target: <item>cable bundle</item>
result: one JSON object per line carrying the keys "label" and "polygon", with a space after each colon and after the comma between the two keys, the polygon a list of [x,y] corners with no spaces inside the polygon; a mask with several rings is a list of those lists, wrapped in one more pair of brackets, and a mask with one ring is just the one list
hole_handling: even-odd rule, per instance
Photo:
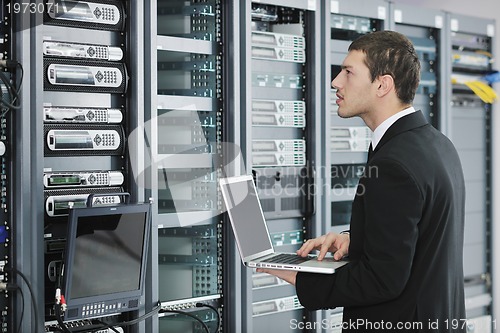
{"label": "cable bundle", "polygon": [[[6,88],[10,101],[5,101],[1,95],[0,98],[0,103],[2,111],[2,118],[10,109],[20,109],[21,107],[19,104],[19,95],[22,83],[23,75],[23,69],[20,63],[16,61],[10,60],[0,60],[0,80],[2,81]],[[18,86],[16,87],[2,70],[3,68],[12,69],[19,69],[21,73],[20,76]]]}
{"label": "cable bundle", "polygon": [[479,80],[473,79],[463,76],[455,76],[451,78],[453,84],[462,84],[466,86],[473,91],[475,95],[476,95],[485,103],[491,104],[495,102],[498,97],[496,93],[489,85],[484,82]]}

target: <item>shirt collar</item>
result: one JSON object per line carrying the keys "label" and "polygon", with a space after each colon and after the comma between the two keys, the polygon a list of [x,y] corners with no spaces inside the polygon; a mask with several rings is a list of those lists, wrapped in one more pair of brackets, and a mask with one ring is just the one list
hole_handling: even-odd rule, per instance
{"label": "shirt collar", "polygon": [[402,110],[388,118],[384,121],[374,130],[371,142],[372,146],[373,151],[374,150],[380,141],[387,130],[398,120],[403,117],[416,111],[413,106],[408,108],[403,110]]}

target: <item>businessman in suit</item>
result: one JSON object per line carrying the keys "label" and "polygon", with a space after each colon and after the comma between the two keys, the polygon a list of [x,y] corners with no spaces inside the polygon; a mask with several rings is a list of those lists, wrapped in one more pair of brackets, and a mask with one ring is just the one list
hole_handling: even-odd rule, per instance
{"label": "businessman in suit", "polygon": [[404,35],[391,31],[380,31],[361,36],[351,44],[340,73],[331,83],[337,91],[338,114],[345,118],[359,116],[374,133],[364,176],[360,180],[353,205],[349,232],[340,234],[331,233],[306,241],[297,253],[304,256],[314,250],[319,250],[319,260],[331,251],[337,260],[348,255],[350,263],[331,275],[260,269],[294,284],[301,304],[310,310],[344,307],[342,332],[466,332],[463,275],[463,250],[465,186],[460,160],[452,143],[441,133],[428,124],[422,113],[411,106],[420,78],[420,64],[413,46]]}

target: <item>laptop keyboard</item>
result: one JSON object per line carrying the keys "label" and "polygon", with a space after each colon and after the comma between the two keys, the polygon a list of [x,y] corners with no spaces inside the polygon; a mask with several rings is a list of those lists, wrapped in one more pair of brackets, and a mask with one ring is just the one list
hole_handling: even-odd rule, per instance
{"label": "laptop keyboard", "polygon": [[299,264],[307,261],[311,259],[309,258],[304,258],[295,254],[290,254],[282,253],[284,254],[279,254],[275,256],[262,260],[265,262],[273,263],[290,264]]}

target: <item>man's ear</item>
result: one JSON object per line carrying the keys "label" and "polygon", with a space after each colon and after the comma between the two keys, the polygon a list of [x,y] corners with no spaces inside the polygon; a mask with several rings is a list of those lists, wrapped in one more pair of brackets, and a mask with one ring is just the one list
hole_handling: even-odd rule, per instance
{"label": "man's ear", "polygon": [[382,97],[384,96],[392,90],[394,89],[394,80],[392,76],[387,74],[385,75],[380,75],[377,80],[378,85],[377,90],[377,95],[378,97]]}

